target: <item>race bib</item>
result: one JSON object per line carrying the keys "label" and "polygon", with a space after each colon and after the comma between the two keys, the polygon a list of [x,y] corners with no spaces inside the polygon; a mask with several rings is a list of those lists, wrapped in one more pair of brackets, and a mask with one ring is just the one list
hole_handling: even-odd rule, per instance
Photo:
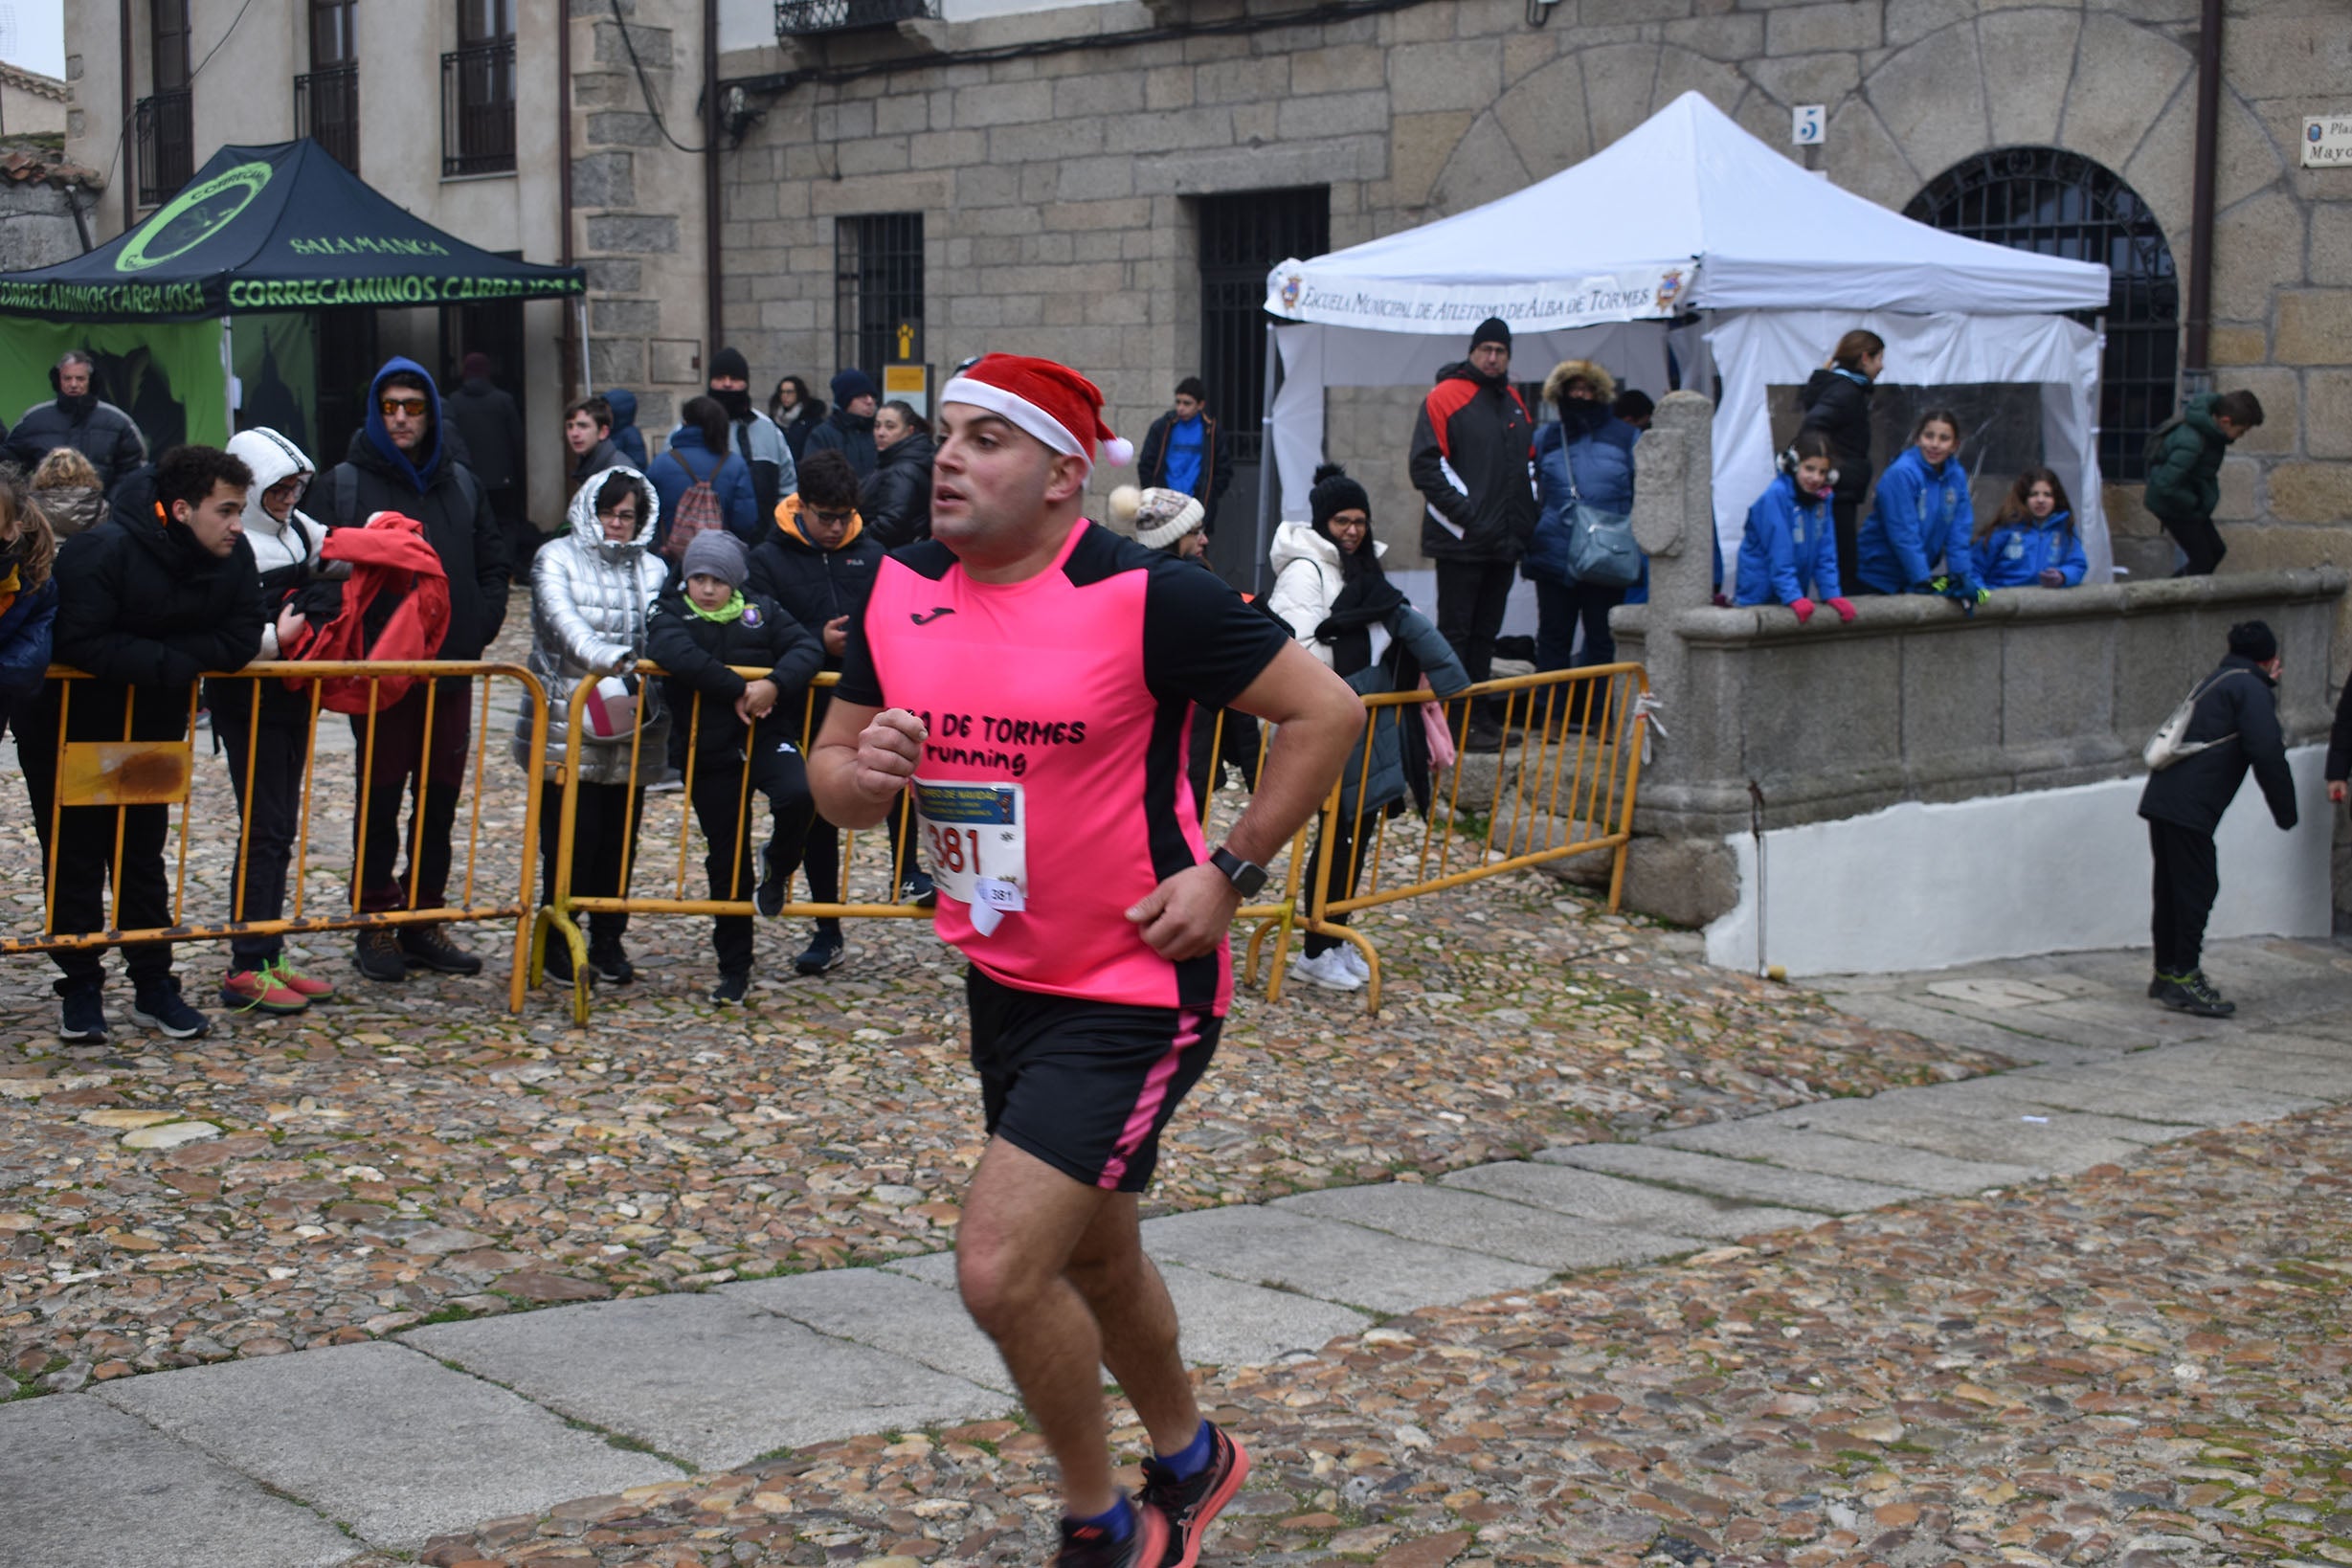
{"label": "race bib", "polygon": [[974,928],[983,936],[991,934],[1006,914],[1024,911],[1026,885],[1024,787],[1016,783],[928,783],[917,778],[912,784],[925,858],[939,890],[970,907]]}

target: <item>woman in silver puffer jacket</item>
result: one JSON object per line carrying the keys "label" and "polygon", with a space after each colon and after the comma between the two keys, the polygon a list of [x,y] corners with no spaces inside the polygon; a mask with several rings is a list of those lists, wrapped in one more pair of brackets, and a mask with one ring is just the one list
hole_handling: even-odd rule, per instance
{"label": "woman in silver puffer jacket", "polygon": [[[571,892],[585,897],[624,894],[629,879],[623,838],[634,851],[647,781],[667,760],[669,719],[660,706],[659,684],[629,674],[645,652],[647,614],[664,582],[666,568],[650,549],[660,512],[655,490],[639,471],[617,465],[591,477],[576,492],[569,509],[569,532],[548,541],[532,559],[532,671],[544,684],[549,700],[548,780],[552,783],[567,750],[571,696],[585,679],[626,675],[643,707],[635,740],[624,722],[614,737],[580,736],[573,751],[581,774],[571,861]],[[625,912],[594,912],[588,917],[591,967],[599,978],[617,985],[635,978],[621,943],[629,920]],[[547,898],[556,883],[559,800],[550,795],[541,840]],[[563,985],[572,981],[571,953],[559,941],[547,948],[547,974]],[[529,766],[528,719],[519,719],[513,750],[518,765]],[[629,783],[633,745],[639,783]]]}

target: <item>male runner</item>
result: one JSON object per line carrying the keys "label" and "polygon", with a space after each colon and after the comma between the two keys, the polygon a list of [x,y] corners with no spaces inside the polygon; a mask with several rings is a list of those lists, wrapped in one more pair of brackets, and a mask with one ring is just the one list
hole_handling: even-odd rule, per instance
{"label": "male runner", "polygon": [[[1171,1112],[1208,1064],[1232,991],[1227,926],[1269,859],[1325,798],[1364,722],[1351,689],[1212,574],[1083,520],[1079,507],[1096,451],[1126,461],[1092,383],[1051,361],[988,354],[945,387],[932,497],[933,535],[883,563],[809,767],[825,818],[847,828],[878,824],[911,787],[939,896],[936,929],[968,956],[972,1045],[991,1141],[965,1197],[956,1255],[963,1301],[999,1349],[1061,1469],[1064,1512],[1058,1568],[1192,1568],[1205,1526],[1241,1488],[1249,1460],[1230,1437],[1201,1418],[1177,1352],[1177,1318],[1160,1277],[1140,1248],[1137,1209]],[[1279,725],[1253,803],[1212,857],[1184,772],[1193,705],[1232,706]],[[1112,1486],[1100,1366],[1114,1376],[1153,1439],[1142,1499],[1133,1505]]]}

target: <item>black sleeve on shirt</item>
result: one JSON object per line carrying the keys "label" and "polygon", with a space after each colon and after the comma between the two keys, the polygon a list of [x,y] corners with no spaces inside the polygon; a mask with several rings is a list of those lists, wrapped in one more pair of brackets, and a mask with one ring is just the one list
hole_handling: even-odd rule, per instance
{"label": "black sleeve on shirt", "polygon": [[889,706],[885,700],[864,632],[864,614],[862,610],[850,619],[839,680],[833,691],[838,698],[854,706],[880,708]]}
{"label": "black sleeve on shirt", "polygon": [[1181,697],[1205,707],[1225,707],[1261,675],[1290,639],[1287,629],[1257,611],[1216,573],[1193,563],[1169,558],[1153,563],[1145,598],[1144,661],[1146,685],[1157,695]]}

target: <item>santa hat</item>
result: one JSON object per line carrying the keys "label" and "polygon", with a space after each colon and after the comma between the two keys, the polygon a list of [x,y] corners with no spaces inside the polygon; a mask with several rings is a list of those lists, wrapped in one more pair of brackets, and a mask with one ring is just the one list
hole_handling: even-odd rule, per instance
{"label": "santa hat", "polygon": [[1198,500],[1178,490],[1157,487],[1140,490],[1128,484],[1113,488],[1109,498],[1109,509],[1114,521],[1132,525],[1136,540],[1150,549],[1166,549],[1174,547],[1182,537],[1205,526],[1205,511]]}
{"label": "santa hat", "polygon": [[1079,458],[1091,465],[1098,458],[1122,467],[1133,460],[1132,444],[1115,436],[1102,418],[1103,394],[1094,384],[1063,365],[1040,358],[991,352],[970,365],[949,381],[941,395],[941,403],[966,403],[998,415],[1059,453]]}

